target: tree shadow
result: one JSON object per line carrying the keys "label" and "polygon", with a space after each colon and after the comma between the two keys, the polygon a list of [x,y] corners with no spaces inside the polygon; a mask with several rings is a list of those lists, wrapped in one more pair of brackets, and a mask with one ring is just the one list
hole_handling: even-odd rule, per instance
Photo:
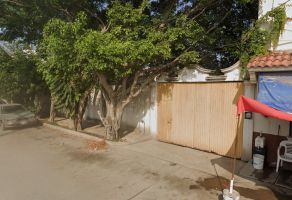
{"label": "tree shadow", "polygon": [[[130,103],[126,107],[122,117],[122,122],[120,132],[121,138],[124,137],[130,133],[137,131],[145,135],[150,135],[151,133],[150,126],[152,126],[151,122],[152,123],[157,123],[151,117],[150,111],[155,109],[159,110],[159,105],[165,101],[171,101],[174,84],[165,82],[159,82],[152,85],[145,90]],[[159,112],[156,113],[159,115]]]}
{"label": "tree shadow", "polygon": [[121,139],[130,133],[135,132],[133,131],[138,132],[144,135],[147,134],[151,135],[150,134],[151,130],[150,131],[151,110],[155,109],[156,99],[155,85],[152,85],[146,89],[131,102],[127,105],[123,113],[122,118],[120,133]]}
{"label": "tree shadow", "polygon": [[83,120],[82,125],[83,129],[89,128],[95,126],[99,126],[97,127],[103,126],[102,122],[98,119],[85,119],[87,120]]}
{"label": "tree shadow", "polygon": [[171,100],[172,98],[172,92],[174,87],[174,83],[163,82],[159,82],[158,84],[157,82],[157,101],[158,105],[163,101]]}

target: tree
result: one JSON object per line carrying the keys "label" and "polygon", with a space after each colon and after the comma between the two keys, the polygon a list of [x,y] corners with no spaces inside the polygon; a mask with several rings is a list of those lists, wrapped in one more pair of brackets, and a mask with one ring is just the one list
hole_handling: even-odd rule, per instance
{"label": "tree", "polygon": [[[248,29],[250,22],[257,17],[257,6],[249,0],[213,0],[209,1],[201,0],[196,1],[188,0],[153,1],[133,0],[112,1],[108,0],[100,1],[95,0],[87,1],[65,1],[61,0],[32,2],[27,0],[3,0],[0,4],[0,9],[5,10],[0,18],[1,34],[2,38],[11,39],[20,38],[24,40],[36,43],[42,58],[40,70],[44,76],[52,93],[59,97],[54,97],[59,108],[65,108],[68,114],[75,122],[76,128],[82,112],[78,112],[80,105],[81,99],[86,100],[86,93],[98,80],[106,100],[107,112],[102,119],[112,137],[117,139],[120,120],[124,107],[152,81],[153,77],[164,71],[170,72],[190,63],[199,63],[210,68],[214,66],[223,67],[232,63],[237,60],[241,35],[244,30]],[[79,11],[83,11],[87,17],[87,23],[79,17],[77,21],[74,21]],[[44,23],[48,22],[43,35],[42,46],[37,44],[43,32]],[[92,80],[89,85],[85,80]],[[58,19],[49,20],[54,17]]]}
{"label": "tree", "polygon": [[[92,75],[91,84],[99,83],[106,105],[106,113],[101,118],[111,139],[118,139],[122,114],[125,106],[137,96],[153,81],[154,77],[165,71],[169,72],[187,64],[201,62],[208,63],[202,54],[206,54],[210,60],[216,60],[219,54],[222,59],[235,54],[234,49],[238,47],[243,30],[247,29],[251,20],[246,15],[242,14],[246,8],[242,5],[250,5],[237,1],[214,1],[210,2],[202,1],[175,1],[168,1],[168,6],[163,7],[166,1],[153,2],[147,1],[116,1],[105,6],[106,14],[103,18],[103,28],[97,29],[93,28],[89,29],[84,20],[78,19],[73,23],[60,20],[52,20],[46,27],[42,44],[47,71],[50,76],[55,76],[56,80],[55,85],[61,85],[61,81],[75,87],[74,81],[65,78],[77,73],[74,67],[79,66],[79,78],[77,82],[81,82],[80,75],[83,71]],[[67,99],[74,99],[74,95],[81,96],[86,89],[76,90],[71,89],[67,94],[62,92],[64,98],[58,98],[59,105],[66,105]],[[237,25],[228,25],[228,20],[232,20],[236,16],[235,22],[241,19],[246,19],[237,31],[232,33],[232,27]],[[72,31],[67,32],[67,28],[78,22],[81,29],[71,27]],[[71,105],[79,105],[78,101]],[[94,86],[87,84],[89,89]],[[236,38],[235,44],[228,45],[233,42]],[[231,34],[224,37],[227,32]],[[222,50],[217,54],[218,48]],[[229,63],[234,61],[226,59]],[[69,70],[70,72],[65,72],[61,70]],[[50,87],[51,90],[59,91]]]}
{"label": "tree", "polygon": [[0,97],[4,98],[11,102],[14,102],[23,104],[37,113],[40,113],[40,104],[45,103],[46,95],[48,90],[45,83],[38,72],[36,67],[35,56],[32,51],[30,51],[28,47],[18,44],[13,44],[5,50],[2,48],[0,48]]}
{"label": "tree", "polygon": [[78,53],[77,42],[86,32],[85,25],[85,17],[83,13],[73,22],[67,22],[57,19],[51,20],[45,28],[43,35],[44,38],[38,48],[38,52],[41,59],[38,66],[39,71],[43,76],[50,90],[53,100],[52,102],[57,109],[64,112],[67,116],[73,120],[74,129],[78,130],[82,129],[82,120],[90,93],[97,81],[96,75],[90,68],[86,68],[86,64],[80,58]]}
{"label": "tree", "polygon": [[[205,32],[196,21],[188,19],[185,15],[181,14],[171,23],[165,24],[159,17],[145,14],[143,13],[148,5],[145,0],[138,8],[134,8],[131,4],[127,3],[126,4],[116,3],[108,10],[107,14],[109,26],[108,30],[91,30],[83,31],[81,23],[84,22],[83,17],[79,18],[73,23],[68,23],[58,20],[52,20],[46,27],[44,33],[43,48],[46,53],[45,59],[46,67],[51,77],[56,71],[65,70],[62,82],[71,82],[65,78],[67,74],[73,75],[77,72],[67,73],[67,70],[79,68],[78,78],[81,73],[87,72],[95,77],[99,82],[106,105],[106,115],[102,118],[108,134],[113,139],[118,139],[122,114],[125,107],[132,99],[140,94],[142,90],[152,82],[154,77],[163,71],[171,69],[181,64],[194,63],[198,61],[198,53],[195,49],[199,43],[205,39]],[[72,30],[82,34],[77,35]],[[73,83],[72,90],[76,87]]]}

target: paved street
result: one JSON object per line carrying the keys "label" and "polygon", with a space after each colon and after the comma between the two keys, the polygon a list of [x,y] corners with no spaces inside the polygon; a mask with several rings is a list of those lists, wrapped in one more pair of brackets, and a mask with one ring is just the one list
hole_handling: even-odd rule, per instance
{"label": "paved street", "polygon": [[[132,144],[124,143],[110,144],[108,149],[93,152],[88,149],[88,140],[74,136],[66,135],[58,131],[44,127],[38,127],[19,130],[8,130],[0,133],[0,200],[110,200],[157,200],[182,200],[186,199],[199,200],[217,200],[222,188],[227,187],[227,180],[230,176],[230,159],[207,153],[173,145],[162,143],[149,138]],[[237,177],[236,182],[237,189],[241,194],[243,199],[261,199],[265,200],[284,199],[289,199],[289,196],[283,196],[256,182]],[[240,169],[242,162],[238,162],[237,168]]]}

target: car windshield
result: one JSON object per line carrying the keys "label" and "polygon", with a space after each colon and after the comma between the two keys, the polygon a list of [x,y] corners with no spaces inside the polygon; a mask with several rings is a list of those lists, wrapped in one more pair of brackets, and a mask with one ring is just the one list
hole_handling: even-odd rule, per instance
{"label": "car windshield", "polygon": [[3,114],[18,113],[24,112],[26,110],[20,105],[14,105],[12,106],[6,106],[2,107],[2,112]]}

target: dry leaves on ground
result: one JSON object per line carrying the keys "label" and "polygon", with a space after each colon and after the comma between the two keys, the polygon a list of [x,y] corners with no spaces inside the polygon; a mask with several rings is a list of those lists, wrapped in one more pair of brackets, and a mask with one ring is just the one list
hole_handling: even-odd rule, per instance
{"label": "dry leaves on ground", "polygon": [[108,145],[105,140],[95,141],[97,140],[87,140],[87,149],[91,151],[105,150],[108,149]]}

